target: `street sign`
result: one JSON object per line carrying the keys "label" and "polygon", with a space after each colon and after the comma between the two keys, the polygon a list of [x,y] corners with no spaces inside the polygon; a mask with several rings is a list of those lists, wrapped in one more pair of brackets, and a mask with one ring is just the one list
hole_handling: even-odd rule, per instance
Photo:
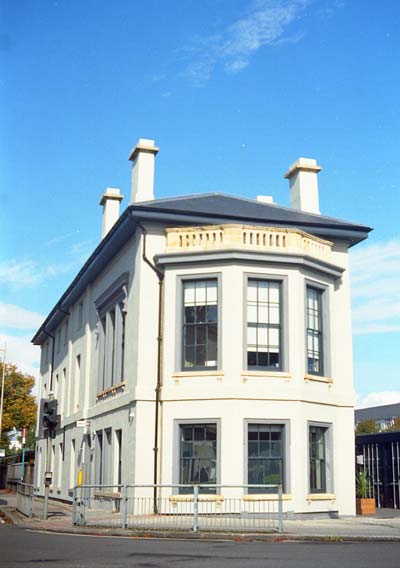
{"label": "street sign", "polygon": [[90,420],[82,419],[81,420],[77,420],[76,425],[76,427],[81,428],[89,427],[90,425]]}
{"label": "street sign", "polygon": [[0,449],[0,457],[5,457],[5,449]]}

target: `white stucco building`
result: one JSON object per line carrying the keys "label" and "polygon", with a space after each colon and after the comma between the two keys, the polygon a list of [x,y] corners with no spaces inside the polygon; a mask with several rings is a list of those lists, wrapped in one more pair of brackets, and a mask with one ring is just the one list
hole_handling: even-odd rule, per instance
{"label": "white stucco building", "polygon": [[[153,141],[141,139],[132,152],[132,193],[129,205],[119,217],[120,190],[108,187],[100,200],[103,207],[103,233],[101,242],[58,302],[32,340],[42,348],[40,397],[47,398],[51,390],[59,402],[60,426],[52,443],[53,497],[70,499],[70,489],[83,477],[85,483],[109,484],[188,483],[199,482],[229,484],[283,483],[285,510],[295,514],[337,512],[342,515],[354,515],[354,404],[348,249],[367,237],[370,228],[320,215],[317,178],[320,169],[315,160],[300,158],[285,173],[290,182],[291,208],[280,207],[264,196],[253,200],[213,193],[166,199],[153,199],[154,160],[158,150]],[[37,485],[42,493],[45,464],[45,440],[37,439]],[[77,427],[77,420],[89,419],[88,429]]]}

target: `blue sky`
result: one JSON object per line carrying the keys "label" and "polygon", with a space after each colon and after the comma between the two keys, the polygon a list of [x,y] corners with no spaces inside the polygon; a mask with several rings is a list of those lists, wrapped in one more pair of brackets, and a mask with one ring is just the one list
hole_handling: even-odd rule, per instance
{"label": "blue sky", "polygon": [[324,168],[319,177],[321,212],[375,227],[370,239],[352,251],[355,376],[360,405],[400,401],[400,375],[397,357],[400,344],[400,126],[399,33],[400,4],[395,0],[376,2],[321,0],[241,0],[129,1],[3,0],[0,9],[1,120],[0,161],[0,342],[7,341],[8,356],[25,370],[36,370],[38,351],[28,344],[32,334],[100,239],[101,211],[97,203],[106,186],[119,187],[129,199],[130,167],[128,153],[139,137],[154,138],[161,149],[156,164],[156,197],[215,191],[250,197],[270,193],[280,205],[289,205],[289,190],[283,173],[298,156],[315,157]]}

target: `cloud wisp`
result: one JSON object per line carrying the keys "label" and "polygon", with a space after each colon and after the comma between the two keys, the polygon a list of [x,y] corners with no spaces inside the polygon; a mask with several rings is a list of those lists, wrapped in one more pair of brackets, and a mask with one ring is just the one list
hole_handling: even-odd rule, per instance
{"label": "cloud wisp", "polygon": [[390,332],[400,332],[400,239],[375,244],[356,250],[350,254],[351,277],[353,312],[353,332],[359,334]]}
{"label": "cloud wisp", "polygon": [[383,391],[379,392],[371,392],[366,395],[361,397],[357,397],[356,408],[367,408],[377,406],[400,403],[400,391]]}
{"label": "cloud wisp", "polygon": [[0,262],[0,282],[2,286],[14,291],[38,286],[45,282],[46,280],[56,278],[69,272],[75,270],[86,261],[93,248],[93,241],[84,241],[72,245],[61,254],[65,258],[65,262],[47,263],[41,263],[37,260],[27,259],[20,260],[16,259],[7,260]]}
{"label": "cloud wisp", "polygon": [[245,15],[237,20],[217,34],[199,39],[185,49],[186,55],[192,59],[183,74],[196,85],[201,85],[209,80],[215,67],[220,63],[227,74],[237,74],[244,70],[249,64],[251,59],[258,50],[266,46],[271,46],[289,42],[294,43],[302,39],[303,35],[300,31],[288,35],[288,27],[301,16],[310,0],[258,0],[253,2]]}
{"label": "cloud wisp", "polygon": [[39,348],[31,344],[31,335],[16,336],[10,335],[0,332],[0,346],[6,345],[6,354],[7,356],[6,361],[17,365],[17,366],[22,372],[27,373],[37,378],[39,370],[40,350]]}

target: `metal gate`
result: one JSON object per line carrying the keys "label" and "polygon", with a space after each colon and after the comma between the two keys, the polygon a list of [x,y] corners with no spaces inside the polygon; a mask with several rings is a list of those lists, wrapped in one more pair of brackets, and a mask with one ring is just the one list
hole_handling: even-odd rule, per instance
{"label": "metal gate", "polygon": [[400,438],[400,433],[396,436],[393,434],[386,433],[382,434],[357,436],[356,442],[357,446],[357,469],[366,472],[368,483],[369,497],[374,497],[378,508],[392,508],[396,509],[400,508],[400,439],[392,439],[395,438]]}

